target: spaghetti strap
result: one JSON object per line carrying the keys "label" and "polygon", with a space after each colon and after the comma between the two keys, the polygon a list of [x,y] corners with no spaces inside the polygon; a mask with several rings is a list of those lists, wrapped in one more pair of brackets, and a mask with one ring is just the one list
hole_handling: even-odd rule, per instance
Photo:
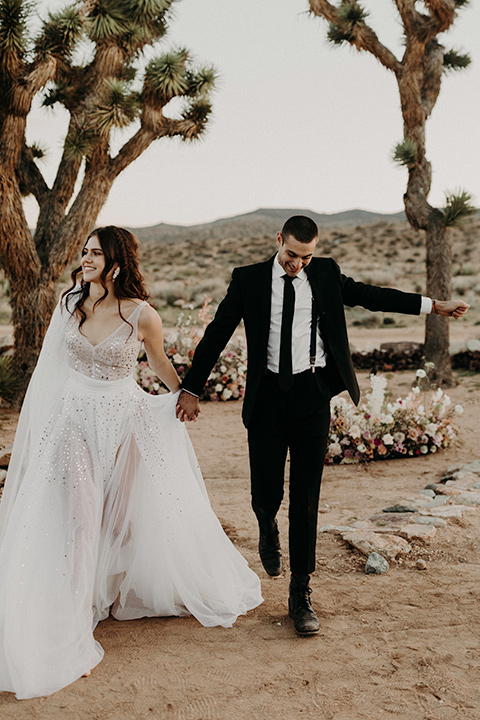
{"label": "spaghetti strap", "polygon": [[134,336],[138,338],[138,323],[141,311],[148,303],[147,301],[143,301],[139,303],[133,312],[129,317],[128,320],[133,327]]}

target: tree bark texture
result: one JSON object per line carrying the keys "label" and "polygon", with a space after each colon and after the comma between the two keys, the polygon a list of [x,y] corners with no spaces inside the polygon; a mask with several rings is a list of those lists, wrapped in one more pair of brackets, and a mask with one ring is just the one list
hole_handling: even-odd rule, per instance
{"label": "tree bark texture", "polygon": [[[347,41],[359,50],[370,52],[388,69],[395,74],[399,90],[404,129],[404,139],[414,142],[416,149],[416,160],[409,166],[407,188],[404,198],[406,216],[413,228],[425,230],[426,239],[426,291],[428,296],[444,300],[450,298],[452,259],[448,232],[445,226],[443,212],[431,206],[427,201],[431,184],[431,166],[425,154],[426,122],[432,111],[439,95],[443,68],[444,49],[437,40],[437,35],[446,30],[453,24],[457,9],[454,0],[425,0],[425,12],[419,13],[417,0],[394,0],[403,27],[405,43],[404,55],[400,61],[386,48],[363,20],[350,29],[351,36]],[[425,359],[434,363],[434,369],[430,376],[439,384],[451,385],[453,381],[449,349],[449,319],[430,314],[426,319],[425,342]],[[338,7],[326,0],[310,0],[310,9],[313,14],[323,17],[333,24],[342,27],[342,19]],[[353,6],[357,3],[352,0],[349,4]]]}
{"label": "tree bark texture", "polygon": [[[134,34],[121,37],[114,33],[92,41],[92,54],[82,67],[73,62],[73,44],[88,33],[87,15],[104,9],[97,0],[86,0],[79,6],[67,8],[63,26],[54,16],[44,22],[43,29],[33,44],[35,51],[31,56],[17,42],[0,44],[0,237],[0,263],[10,283],[12,316],[15,342],[14,360],[21,373],[21,401],[40,349],[44,335],[57,300],[57,282],[67,267],[71,264],[92,228],[117,176],[146,150],[154,140],[164,137],[180,136],[191,139],[202,134],[209,113],[208,94],[214,83],[214,69],[210,69],[210,79],[205,80],[205,67],[197,74],[190,65],[187,52],[182,50],[183,63],[176,72],[184,74],[177,83],[178,95],[172,91],[168,97],[150,89],[145,93],[146,73],[142,93],[133,92],[134,86],[125,81],[141,49],[161,38],[165,30],[158,18],[158,5],[148,4],[139,15],[131,16],[142,5],[117,8],[116,12],[124,12],[123,25],[126,29],[131,20]],[[35,160],[33,148],[27,145],[25,134],[26,122],[34,97],[51,82],[50,104],[60,102],[70,114],[70,121],[55,179],[51,187],[47,185]],[[110,137],[118,116],[123,118],[121,128],[138,119],[140,126],[114,157],[110,150]],[[39,205],[39,216],[33,238],[25,217],[22,198],[31,193]],[[175,120],[164,117],[163,106],[176,95],[186,102],[185,116]],[[2,37],[18,38],[24,32],[12,14],[10,28],[2,15]],[[72,27],[73,10],[78,12],[77,40],[71,42],[61,34],[66,27]],[[166,62],[165,78],[157,74],[154,79],[160,88],[171,80]],[[203,109],[193,121],[188,112],[196,104]],[[83,163],[85,170],[80,188],[76,192],[76,184]],[[132,96],[138,97],[135,113],[128,103]],[[162,13],[167,13],[170,2],[166,4]],[[122,101],[127,109],[122,116]],[[24,11],[28,15],[28,5],[25,1]],[[112,96],[112,82],[116,89]]]}

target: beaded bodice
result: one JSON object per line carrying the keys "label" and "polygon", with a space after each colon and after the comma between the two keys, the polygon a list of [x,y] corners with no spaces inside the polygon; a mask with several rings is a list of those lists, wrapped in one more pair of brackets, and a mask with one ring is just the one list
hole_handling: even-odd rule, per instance
{"label": "beaded bodice", "polygon": [[141,343],[138,339],[138,320],[141,310],[146,303],[142,302],[122,324],[100,343],[94,346],[87,339],[80,331],[78,320],[74,315],[67,321],[65,338],[69,365],[75,370],[84,375],[100,380],[107,380],[111,381],[125,379],[132,374],[139,352]]}

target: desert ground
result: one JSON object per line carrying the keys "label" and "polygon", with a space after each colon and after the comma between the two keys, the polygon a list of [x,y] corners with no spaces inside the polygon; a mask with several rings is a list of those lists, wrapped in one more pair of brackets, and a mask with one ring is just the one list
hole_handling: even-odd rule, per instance
{"label": "desert ground", "polygon": [[[261,578],[264,604],[239,619],[233,628],[202,628],[193,618],[160,618],[120,623],[110,618],[99,625],[94,634],[105,650],[105,658],[91,674],[50,697],[18,702],[12,694],[0,693],[0,717],[4,720],[231,720],[297,720],[304,717],[319,720],[476,720],[480,717],[480,508],[466,511],[461,518],[449,519],[429,543],[414,542],[412,552],[396,560],[385,575],[365,575],[365,558],[334,533],[319,532],[316,574],[312,577],[313,601],[322,626],[319,635],[307,638],[297,637],[287,613],[288,573],[277,579],[267,577],[258,558],[256,522],[250,507],[246,435],[240,419],[240,401],[223,403],[203,403],[199,422],[188,425],[213,505],[228,535]],[[448,449],[432,455],[360,465],[338,465],[325,467],[320,506],[319,527],[368,520],[393,503],[416,496],[426,484],[438,481],[448,467],[479,459],[480,376],[464,373],[457,375],[458,384],[448,391],[453,403],[462,403],[465,412],[457,417],[458,437]],[[392,240],[379,243],[366,266],[361,254],[367,233],[356,229],[330,233],[331,250],[341,251],[343,241],[351,243],[346,265],[363,279],[386,284],[390,272],[394,285],[422,292],[422,250],[413,236],[398,240],[396,229],[378,228],[376,232]],[[423,320],[400,318],[395,325],[372,324],[361,315],[350,315],[352,345],[360,349],[391,340],[422,340]],[[471,235],[459,238],[469,250],[467,265],[458,256],[454,285],[472,303],[479,294],[476,251]],[[476,307],[467,320],[452,324],[452,343],[480,337]],[[0,411],[0,445],[7,445],[13,438],[17,415],[5,408]],[[388,381],[394,397],[407,393],[414,379],[414,371],[393,373]],[[279,520],[285,563],[288,568],[287,505],[284,501]],[[160,301],[167,290],[155,276],[165,275],[165,257],[163,268],[150,268]],[[201,265],[218,267],[218,259],[204,257]],[[361,388],[368,388],[367,373],[360,373]],[[173,279],[179,289],[187,287],[182,278]],[[393,273],[388,270],[387,251],[391,253]],[[194,298],[181,294],[180,299],[189,302]],[[206,285],[197,292],[211,291]]]}
{"label": "desert ground", "polygon": [[[92,674],[48,698],[18,701],[10,694],[0,694],[0,717],[4,720],[81,720],[85,717],[100,720],[245,720],[291,720],[303,717],[318,720],[477,720],[480,715],[479,683],[480,679],[480,536],[479,523],[480,509],[467,512],[461,519],[450,519],[429,544],[414,543],[412,552],[392,563],[386,575],[365,575],[365,558],[333,533],[319,533],[317,569],[312,581],[314,602],[322,625],[318,637],[298,638],[287,614],[288,574],[275,580],[266,576],[256,552],[257,530],[249,502],[248,464],[245,433],[240,418],[240,402],[204,403],[199,421],[188,426],[208,487],[212,504],[228,534],[262,580],[264,604],[240,619],[232,629],[202,627],[192,618],[160,618],[120,623],[112,619],[102,622],[94,634],[105,649],[105,658]],[[448,466],[477,459],[480,377],[466,374],[449,393],[454,403],[462,403],[465,411],[458,419],[459,436],[450,448],[435,455],[352,466],[326,466],[320,505],[319,527],[368,519],[389,504],[415,495],[424,486],[439,479]],[[394,394],[406,394],[414,378],[413,371],[394,374],[389,382]],[[1,415],[1,442],[11,441],[17,417],[6,410]],[[287,567],[287,508],[284,502],[279,519]],[[369,384],[365,372],[360,377],[363,389]],[[425,560],[426,569],[417,569],[417,559]]]}

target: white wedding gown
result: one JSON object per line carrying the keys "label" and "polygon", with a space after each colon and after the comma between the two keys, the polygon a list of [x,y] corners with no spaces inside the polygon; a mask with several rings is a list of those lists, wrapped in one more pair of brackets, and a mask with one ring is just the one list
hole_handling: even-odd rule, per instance
{"label": "white wedding gown", "polygon": [[262,603],[259,579],[231,543],[212,510],[185,426],[175,418],[176,395],[150,396],[135,383],[132,375],[139,349],[137,325],[143,302],[124,324],[94,348],[79,331],[78,322],[64,309],[56,309],[22,409],[0,512],[0,691],[12,691],[19,699],[47,695],[73,682],[101,660],[104,652],[92,635],[96,624],[110,614],[120,620],[153,616],[194,615],[204,626],[231,626],[238,616]]}

